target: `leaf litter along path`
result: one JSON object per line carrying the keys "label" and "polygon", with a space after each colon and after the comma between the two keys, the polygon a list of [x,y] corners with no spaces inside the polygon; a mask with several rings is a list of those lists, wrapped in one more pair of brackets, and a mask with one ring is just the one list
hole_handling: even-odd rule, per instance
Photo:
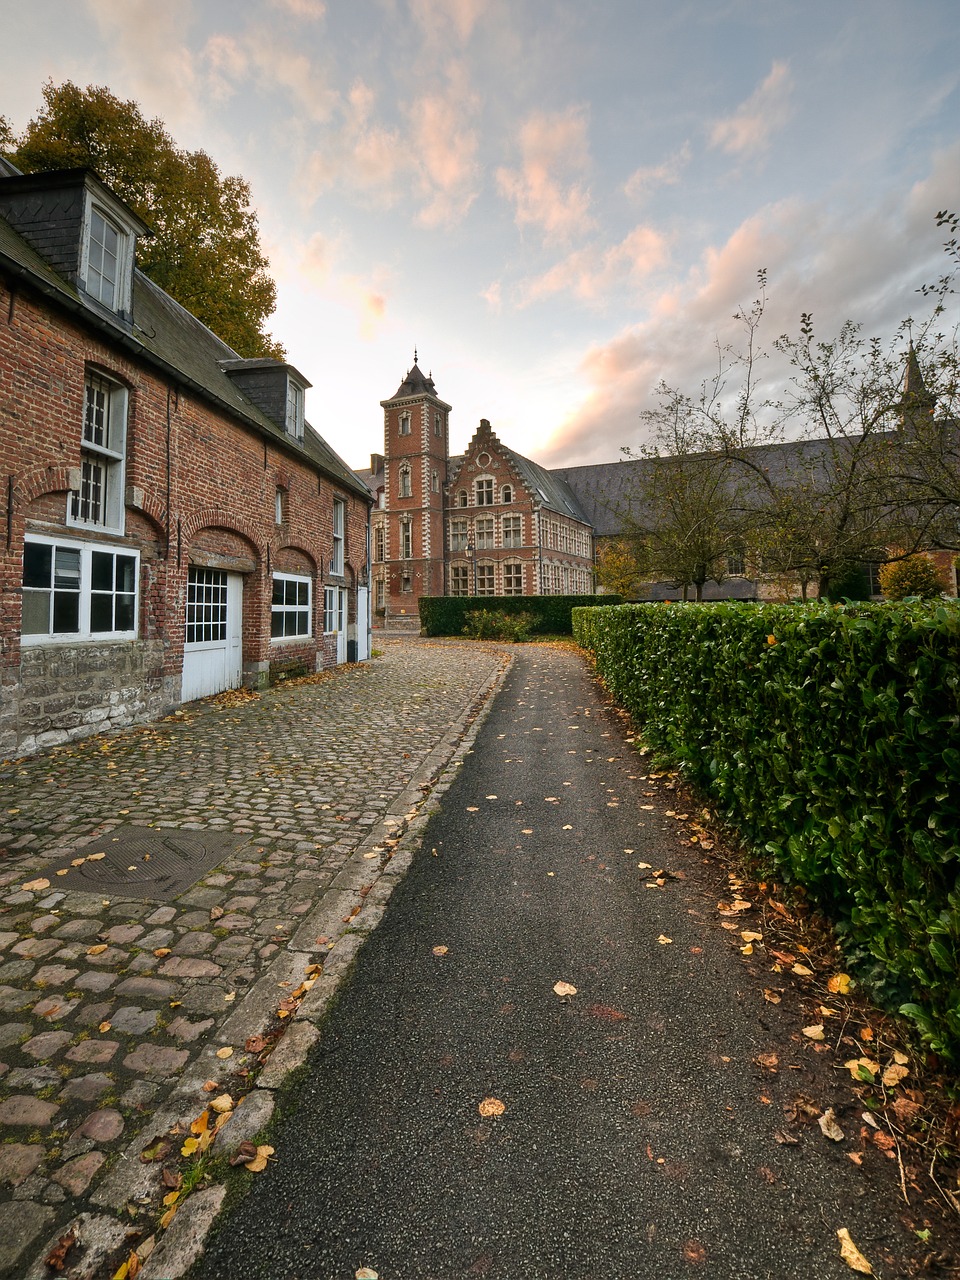
{"label": "leaf litter along path", "polygon": [[425,832],[424,845],[347,983],[269,1141],[277,1152],[252,1193],[221,1220],[191,1280],[342,1280],[373,1272],[382,1280],[634,1280],[708,1276],[713,1280],[830,1280],[852,1275],[847,1238],[885,1280],[922,1274],[917,1259],[930,1249],[911,1232],[894,1162],[868,1146],[857,1166],[847,1155],[861,1144],[830,1140],[815,1120],[833,1105],[856,1136],[820,1058],[824,1047],[800,1035],[796,1017],[764,1000],[769,964],[752,969],[720,925],[715,892],[701,878],[701,850],[680,842],[678,824],[614,715],[603,707],[581,656],[575,650],[518,648],[517,659],[461,771]]}

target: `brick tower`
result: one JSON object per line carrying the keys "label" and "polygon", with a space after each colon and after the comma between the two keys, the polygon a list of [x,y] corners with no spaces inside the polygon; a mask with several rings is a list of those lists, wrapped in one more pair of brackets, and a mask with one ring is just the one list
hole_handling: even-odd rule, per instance
{"label": "brick tower", "polygon": [[384,557],[386,574],[385,623],[395,627],[409,623],[411,629],[419,629],[418,600],[421,595],[445,595],[444,550],[444,493],[447,480],[449,414],[452,407],[438,398],[432,377],[419,370],[416,350],[413,365],[393,397],[380,402],[384,410]]}

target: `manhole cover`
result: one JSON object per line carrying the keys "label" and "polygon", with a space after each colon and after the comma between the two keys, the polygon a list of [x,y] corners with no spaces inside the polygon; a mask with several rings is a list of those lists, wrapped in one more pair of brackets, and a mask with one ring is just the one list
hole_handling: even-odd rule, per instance
{"label": "manhole cover", "polygon": [[172,899],[185,891],[244,841],[227,833],[147,828],[124,824],[85,846],[69,861],[41,873],[51,881],[51,888],[121,894],[132,897],[162,900]]}

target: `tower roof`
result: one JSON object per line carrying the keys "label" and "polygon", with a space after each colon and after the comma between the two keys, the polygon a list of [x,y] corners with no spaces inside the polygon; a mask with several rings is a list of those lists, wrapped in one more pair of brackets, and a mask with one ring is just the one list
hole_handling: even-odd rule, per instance
{"label": "tower roof", "polygon": [[424,394],[437,395],[434,382],[431,376],[423,374],[418,365],[415,352],[415,360],[413,366],[406,374],[393,399],[402,398]]}

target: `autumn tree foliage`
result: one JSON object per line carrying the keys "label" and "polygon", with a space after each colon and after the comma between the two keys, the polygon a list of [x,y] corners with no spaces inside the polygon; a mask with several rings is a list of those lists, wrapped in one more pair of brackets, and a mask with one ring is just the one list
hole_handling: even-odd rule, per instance
{"label": "autumn tree foliage", "polygon": [[942,570],[927,557],[922,555],[916,555],[885,564],[879,570],[880,585],[885,598],[889,600],[903,600],[909,598],[932,599],[940,597],[947,589],[946,577]]}
{"label": "autumn tree foliage", "polygon": [[82,167],[90,167],[153,229],[153,237],[140,239],[137,262],[142,271],[244,357],[283,357],[283,350],[263,328],[276,305],[276,288],[260,243],[257,215],[250,206],[250,186],[241,176],[222,175],[209,154],[180,149],[159,119],[146,119],[136,102],[119,100],[107,87],[89,86],[84,90],[68,80],[59,86],[49,82],[43,88],[44,107],[18,138],[0,118],[0,149],[23,172]]}

